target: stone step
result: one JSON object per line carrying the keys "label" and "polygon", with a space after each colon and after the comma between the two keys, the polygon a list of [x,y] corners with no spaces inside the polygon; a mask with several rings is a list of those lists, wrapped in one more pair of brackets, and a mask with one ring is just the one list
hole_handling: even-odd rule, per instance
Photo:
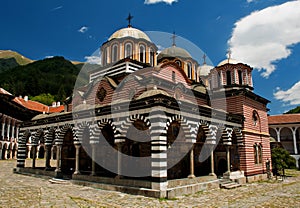
{"label": "stone step", "polygon": [[51,178],[50,180],[49,178],[49,182],[55,184],[67,184],[71,183],[70,180],[59,179],[55,178]]}
{"label": "stone step", "polygon": [[231,189],[236,188],[241,186],[242,185],[230,180],[226,180],[222,179],[221,181],[220,179],[220,188],[229,189]]}

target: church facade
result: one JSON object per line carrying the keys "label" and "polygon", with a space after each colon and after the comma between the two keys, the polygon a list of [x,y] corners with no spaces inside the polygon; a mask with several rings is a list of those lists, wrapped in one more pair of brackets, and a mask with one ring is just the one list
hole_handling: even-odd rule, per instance
{"label": "church facade", "polygon": [[[211,186],[218,186],[220,176],[241,183],[266,178],[266,160],[271,159],[266,105],[269,101],[261,97],[253,92],[252,67],[229,58],[215,67],[205,64],[201,65],[184,49],[176,46],[175,42],[169,47],[158,53],[158,48],[145,33],[130,25],[115,32],[101,47],[101,67],[90,72],[90,81],[88,85],[75,88],[71,103],[68,103],[68,111],[49,115],[39,115],[21,125],[18,146],[18,154],[16,172],[27,172],[52,176],[58,178],[70,178],[76,183],[92,184],[105,189],[123,191],[157,197],[172,197],[185,193],[193,193]],[[35,161],[37,147],[42,144],[45,148],[45,163],[43,167],[37,167]],[[31,167],[24,166],[28,153],[29,144],[34,155]],[[56,165],[53,168],[50,164],[54,161]]]}

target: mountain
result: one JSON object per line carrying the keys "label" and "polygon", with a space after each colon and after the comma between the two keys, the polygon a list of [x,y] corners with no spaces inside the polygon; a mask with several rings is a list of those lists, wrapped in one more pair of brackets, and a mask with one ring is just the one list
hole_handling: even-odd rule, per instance
{"label": "mountain", "polygon": [[293,114],[300,113],[300,106],[299,106],[295,108],[290,110],[284,114]]}
{"label": "mountain", "polygon": [[8,50],[0,50],[0,72],[2,72],[9,69],[13,68],[20,65],[26,65],[33,62],[34,61],[30,59],[25,57],[22,55],[14,51]]}
{"label": "mountain", "polygon": [[[81,67],[73,64],[69,61],[61,57],[53,57],[33,62],[26,65],[20,66],[15,67],[9,70],[9,73],[6,72],[8,71],[0,72],[0,86],[11,93],[17,96],[22,95],[24,96],[27,95],[32,98],[32,97],[49,94],[54,96],[55,101],[62,101],[67,96],[73,95],[72,94],[74,86],[77,76],[81,69]],[[79,82],[83,85],[88,82],[88,74],[83,74],[85,75],[81,76]]]}

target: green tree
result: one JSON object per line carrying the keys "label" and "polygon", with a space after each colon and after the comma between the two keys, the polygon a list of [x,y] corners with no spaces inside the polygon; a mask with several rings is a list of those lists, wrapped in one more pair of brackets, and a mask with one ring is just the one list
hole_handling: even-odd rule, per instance
{"label": "green tree", "polygon": [[31,100],[43,103],[44,104],[49,106],[52,105],[53,102],[55,102],[55,100],[54,96],[49,93],[45,94],[47,93],[43,93],[43,94],[38,95],[31,98]]}
{"label": "green tree", "polygon": [[65,100],[67,96],[66,97],[66,93],[63,85],[61,85],[56,96],[56,100],[58,101],[62,101],[61,102]]}
{"label": "green tree", "polygon": [[296,167],[296,163],[295,158],[291,157],[288,151],[280,147],[276,147],[273,149],[272,150],[271,154],[272,158],[272,164],[274,171],[275,169],[275,175],[278,171],[282,171],[284,175],[284,169],[290,168],[294,168]]}

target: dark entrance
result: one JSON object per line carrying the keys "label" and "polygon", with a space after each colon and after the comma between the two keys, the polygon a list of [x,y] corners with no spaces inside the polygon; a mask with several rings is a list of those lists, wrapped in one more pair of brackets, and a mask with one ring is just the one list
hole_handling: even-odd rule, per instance
{"label": "dark entrance", "polygon": [[71,130],[68,130],[65,135],[62,148],[61,155],[61,170],[64,175],[68,175],[71,176],[75,170],[75,160],[76,150],[74,144],[72,132]]}

